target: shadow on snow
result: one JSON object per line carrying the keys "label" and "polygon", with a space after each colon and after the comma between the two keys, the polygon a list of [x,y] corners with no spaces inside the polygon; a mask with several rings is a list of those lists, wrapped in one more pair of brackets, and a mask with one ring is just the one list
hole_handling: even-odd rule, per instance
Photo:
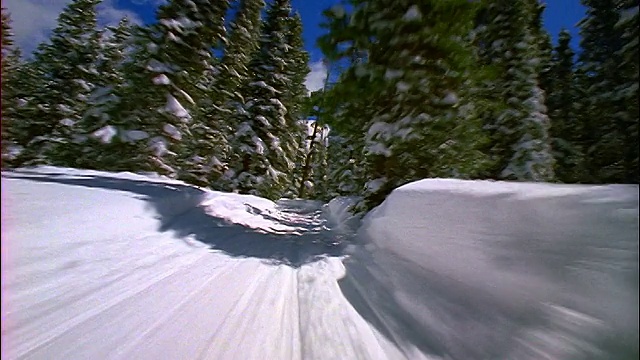
{"label": "shadow on snow", "polygon": [[[206,195],[205,191],[188,185],[159,183],[150,181],[125,179],[96,175],[72,175],[21,170],[1,174],[8,178],[112,190],[125,191],[139,195],[157,214],[160,225],[159,231],[171,231],[181,237],[194,236],[195,240],[208,245],[212,249],[221,251],[233,257],[250,257],[262,259],[270,263],[287,265],[296,268],[325,256],[341,256],[344,245],[333,240],[334,234],[328,229],[318,231],[318,225],[310,229],[308,221],[296,224],[295,216],[302,220],[309,219],[309,214],[313,212],[305,202],[288,201],[283,204],[283,210],[291,212],[294,217],[291,221],[282,221],[283,224],[307,228],[300,234],[285,234],[265,233],[209,215],[200,205]],[[249,211],[257,211],[249,207]],[[319,205],[315,210],[319,212]]]}

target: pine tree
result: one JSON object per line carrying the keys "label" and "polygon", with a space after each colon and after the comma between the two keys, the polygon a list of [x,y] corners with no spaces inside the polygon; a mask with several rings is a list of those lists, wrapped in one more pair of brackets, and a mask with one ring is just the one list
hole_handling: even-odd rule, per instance
{"label": "pine tree", "polygon": [[355,195],[361,195],[367,180],[367,174],[365,169],[364,142],[363,130],[368,120],[365,114],[370,108],[371,100],[367,91],[361,91],[367,87],[363,76],[357,76],[356,71],[366,58],[366,32],[354,26],[353,18],[354,13],[347,10],[349,4],[337,4],[323,12],[326,21],[320,25],[329,31],[316,41],[331,66],[328,70],[338,67],[342,68],[337,82],[332,80],[329,73],[329,81],[323,92],[318,116],[330,127],[331,133],[327,150],[326,191],[328,197]]}
{"label": "pine tree", "polygon": [[[286,140],[291,148],[300,149],[293,154],[292,159],[296,166],[296,171],[292,172],[291,185],[289,191],[286,195],[291,197],[298,196],[303,197],[302,189],[303,189],[313,184],[309,177],[309,173],[304,174],[304,168],[306,164],[305,159],[306,150],[303,150],[302,143],[302,138],[307,136],[306,127],[294,127],[303,120],[301,111],[303,103],[308,96],[308,91],[305,85],[305,80],[309,72],[309,56],[304,47],[302,39],[302,21],[299,13],[295,13],[287,19],[287,36],[286,41],[288,46],[286,54],[286,65],[283,73],[289,78],[289,84],[284,93],[283,100],[287,107],[287,112],[286,116],[288,124],[294,125],[286,135]],[[310,149],[312,152],[315,145],[310,145]]]}
{"label": "pine tree", "polygon": [[99,48],[98,42],[99,34],[97,28],[96,7],[100,0],[73,0],[62,12],[58,18],[58,22],[48,43],[40,45],[35,54],[33,65],[37,68],[36,72],[43,76],[43,88],[37,90],[33,97],[35,110],[30,121],[32,140],[28,145],[35,162],[49,162],[56,165],[69,166],[77,166],[76,160],[82,138],[78,137],[79,123],[87,109],[87,97],[93,89],[97,78],[96,66]]}
{"label": "pine tree", "polygon": [[546,94],[548,93],[547,89],[551,80],[549,73],[550,71],[553,47],[550,34],[545,29],[543,23],[543,15],[546,8],[546,4],[542,3],[538,0],[529,0],[529,11],[533,14],[531,24],[532,35],[538,49],[539,69],[538,67],[539,79],[539,86]]}
{"label": "pine tree", "polygon": [[84,138],[83,151],[79,159],[80,166],[88,168],[117,171],[128,170],[133,171],[140,169],[136,166],[141,159],[133,154],[139,154],[141,150],[127,136],[125,130],[130,125],[122,115],[125,113],[121,107],[123,98],[127,96],[128,80],[125,72],[129,62],[127,56],[132,45],[133,28],[128,19],[124,18],[114,27],[107,27],[107,31],[103,32],[100,41],[100,53],[96,67],[98,74],[96,85],[88,99],[89,107],[82,120],[81,125]]}
{"label": "pine tree", "polygon": [[554,158],[556,162],[554,171],[558,180],[567,183],[580,182],[583,176],[581,169],[583,158],[579,135],[582,131],[577,112],[576,104],[579,100],[576,84],[576,80],[574,60],[574,53],[570,46],[571,35],[568,31],[563,29],[558,36],[558,44],[555,48],[552,56],[550,69],[547,75],[548,79],[547,90],[548,94],[547,99],[548,114],[551,120],[551,135],[553,139]]}
{"label": "pine tree", "polygon": [[321,198],[324,200],[327,195],[328,190],[327,177],[327,154],[329,127],[325,124],[322,116],[323,100],[325,96],[324,91],[326,88],[330,72],[328,70],[325,80],[324,89],[311,93],[302,106],[302,118],[305,125],[301,145],[301,152],[302,156],[300,162],[301,173],[299,177],[298,183],[293,182],[297,189],[297,196],[300,198]]}
{"label": "pine tree", "polygon": [[496,0],[486,3],[481,15],[481,25],[478,30],[477,41],[482,63],[494,67],[498,77],[486,85],[492,90],[496,106],[485,114],[485,127],[491,132],[491,147],[488,151],[494,164],[488,173],[488,177],[505,179],[531,181],[548,181],[554,179],[553,166],[554,162],[551,152],[548,130],[550,125],[546,112],[544,93],[540,86],[540,38],[535,36],[537,31],[531,20],[536,18],[540,9],[532,6],[529,0],[508,1],[504,0]]}
{"label": "pine tree", "polygon": [[20,104],[18,97],[18,74],[21,64],[20,53],[19,49],[15,47],[13,39],[14,35],[11,26],[11,20],[9,15],[3,7],[2,10],[2,27],[1,31],[2,49],[1,73],[2,81],[2,106],[1,110],[2,132],[2,166],[9,165],[14,161],[21,151],[21,147],[16,144],[16,111]]}
{"label": "pine tree", "polygon": [[296,126],[288,112],[287,106],[294,106],[290,101],[289,89],[294,88],[295,83],[289,72],[288,52],[291,47],[290,27],[291,7],[289,0],[276,0],[267,9],[261,32],[258,49],[251,60],[249,68],[252,73],[251,80],[243,91],[245,101],[242,107],[238,109],[235,122],[239,125],[232,141],[236,150],[230,160],[230,168],[226,175],[230,179],[235,190],[245,193],[250,193],[273,199],[281,198],[291,187],[290,176],[295,167],[294,161],[297,148],[292,131]]}
{"label": "pine tree", "polygon": [[637,124],[637,98],[633,92],[637,84],[629,86],[629,76],[633,77],[634,69],[637,73],[637,62],[633,65],[620,66],[631,62],[624,60],[625,43],[632,44],[637,41],[637,31],[634,39],[633,30],[626,32],[627,25],[623,25],[627,20],[620,22],[622,13],[629,15],[629,30],[633,24],[634,5],[629,5],[630,12],[622,11],[621,2],[614,0],[583,0],[583,4],[587,7],[586,17],[579,23],[582,49],[579,58],[580,86],[585,90],[585,96],[581,98],[581,115],[583,126],[582,142],[585,152],[585,161],[587,174],[586,181],[600,183],[637,182],[637,150],[630,150],[638,147]]}
{"label": "pine tree", "polygon": [[235,18],[230,25],[230,33],[220,62],[204,77],[201,85],[205,92],[209,95],[203,99],[199,108],[199,116],[202,120],[194,125],[192,129],[195,141],[193,148],[194,157],[192,162],[194,166],[191,171],[200,184],[206,183],[210,186],[224,190],[232,189],[226,181],[221,181],[228,164],[229,155],[232,151],[229,142],[237,126],[233,116],[236,110],[244,102],[242,90],[246,88],[249,81],[249,73],[248,66],[252,56],[257,49],[260,29],[260,21],[261,11],[265,5],[264,0],[242,0],[238,2]]}
{"label": "pine tree", "polygon": [[221,88],[228,93],[223,102],[234,100],[239,100],[238,89],[246,83],[249,76],[249,71],[248,66],[252,56],[258,48],[258,41],[260,34],[260,14],[265,5],[264,0],[240,0],[236,16],[230,27],[229,41],[224,51],[220,66],[220,73],[217,77]]}
{"label": "pine tree", "polygon": [[182,0],[172,0],[160,7],[157,12],[157,23],[136,31],[135,51],[132,55],[134,61],[127,72],[131,85],[128,95],[121,105],[125,113],[121,114],[127,121],[131,128],[125,130],[125,134],[135,133],[135,141],[146,141],[145,160],[140,164],[144,169],[192,180],[188,172],[196,166],[193,162],[194,146],[197,142],[192,131],[202,124],[202,119],[197,117],[200,104],[210,95],[213,90],[202,85],[202,79],[215,70],[215,61],[213,50],[220,48],[225,41],[224,16],[228,6],[228,1]]}
{"label": "pine tree", "polygon": [[624,105],[621,116],[619,128],[623,133],[624,150],[622,156],[623,171],[618,180],[627,183],[639,183],[640,179],[639,173],[639,147],[638,136],[640,121],[639,117],[640,113],[639,102],[640,95],[638,90],[639,84],[640,63],[639,48],[639,30],[640,25],[639,14],[639,5],[637,1],[631,0],[617,0],[617,7],[619,14],[619,20],[614,27],[621,35],[621,47],[616,56],[621,59],[620,68],[622,80],[615,90],[616,96]]}
{"label": "pine tree", "polygon": [[[354,28],[350,33],[359,35],[353,40],[366,50],[366,61],[356,64],[349,75],[354,90],[368,89],[362,113],[354,114],[364,126],[366,158],[364,164],[369,181],[366,185],[364,206],[366,210],[380,203],[392,189],[410,181],[431,177],[474,177],[483,156],[476,149],[481,138],[480,127],[469,99],[469,90],[475,81],[471,68],[475,63],[473,51],[466,37],[470,32],[476,5],[465,1],[426,1],[418,5],[405,1],[370,1],[357,8],[350,22]],[[455,17],[455,22],[443,21]]]}

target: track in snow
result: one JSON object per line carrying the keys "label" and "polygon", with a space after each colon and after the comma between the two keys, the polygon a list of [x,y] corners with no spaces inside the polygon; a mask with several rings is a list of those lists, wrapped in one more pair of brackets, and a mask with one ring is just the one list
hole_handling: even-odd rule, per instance
{"label": "track in snow", "polygon": [[357,238],[352,231],[360,225],[346,218],[339,200],[324,207],[319,202],[287,200],[275,204],[262,198],[204,191],[173,180],[147,176],[43,167],[2,173],[2,357],[8,359],[410,359],[472,360],[477,359],[638,359],[638,186],[587,187],[540,184],[430,180],[407,185],[425,189],[399,189],[364,219]]}
{"label": "track in snow", "polygon": [[102,174],[74,174],[20,171],[2,174],[2,359],[354,359],[401,359],[408,355],[361,316],[344,296],[339,281],[345,274],[343,261],[347,234],[337,234],[328,228],[319,202],[281,201],[275,221],[298,230],[278,234],[262,232],[210,216],[201,205],[205,192],[185,185],[114,177]]}

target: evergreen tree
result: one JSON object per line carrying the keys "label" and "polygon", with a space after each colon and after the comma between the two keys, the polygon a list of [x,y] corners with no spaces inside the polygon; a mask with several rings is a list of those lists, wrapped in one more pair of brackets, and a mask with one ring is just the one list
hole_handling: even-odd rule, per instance
{"label": "evergreen tree", "polygon": [[172,0],[160,7],[157,12],[157,23],[137,30],[133,65],[128,70],[131,86],[121,106],[126,113],[121,114],[127,121],[130,127],[124,134],[136,134],[133,141],[146,140],[145,160],[140,165],[145,169],[180,177],[186,180],[192,180],[188,173],[196,166],[193,162],[194,145],[198,142],[193,131],[202,125],[202,119],[197,117],[198,108],[213,90],[202,85],[202,79],[215,70],[214,50],[220,48],[225,41],[224,16],[228,6],[228,1],[184,0]]}
{"label": "evergreen tree", "polygon": [[[621,2],[613,0],[582,0],[587,9],[586,17],[579,23],[580,29],[582,51],[579,56],[580,86],[585,90],[585,96],[581,100],[581,115],[583,126],[582,142],[585,150],[585,161],[587,174],[586,181],[600,183],[637,182],[638,167],[636,162],[638,141],[637,132],[637,91],[634,96],[634,85],[637,90],[637,82],[629,87],[630,79],[637,70],[637,62],[632,66],[628,56],[625,62],[625,44],[632,44],[626,49],[632,49],[634,41],[637,43],[637,31],[634,39],[632,30],[626,33],[625,28],[631,29],[633,25],[633,13],[637,11],[637,4],[628,6],[629,12],[623,11]],[[630,15],[621,22],[621,13]],[[624,25],[628,19],[630,25]]]}
{"label": "evergreen tree", "polygon": [[556,159],[555,172],[557,179],[562,182],[569,183],[580,182],[583,176],[581,169],[583,158],[579,135],[582,131],[577,112],[576,104],[579,100],[576,85],[576,79],[574,61],[574,53],[570,47],[571,35],[567,30],[561,30],[558,39],[558,44],[554,50],[549,71],[547,75],[548,79],[547,89],[548,93],[547,101],[548,113],[551,119],[551,133],[553,140],[554,158]]}
{"label": "evergreen tree", "polygon": [[2,8],[1,19],[2,19],[1,40],[2,44],[1,53],[2,57],[1,61],[2,93],[1,116],[2,126],[2,166],[4,167],[7,161],[10,162],[18,155],[19,147],[14,143],[15,114],[15,110],[18,105],[15,91],[15,77],[20,64],[20,54],[18,49],[14,47],[13,37],[14,35],[11,26],[11,20],[9,15],[4,8]]}
{"label": "evergreen tree", "polygon": [[125,170],[137,170],[137,164],[140,159],[133,155],[142,151],[127,138],[125,131],[129,125],[121,107],[128,86],[127,75],[125,71],[129,61],[127,56],[132,45],[132,36],[133,28],[128,19],[124,17],[117,26],[107,28],[100,38],[100,53],[97,64],[98,79],[95,88],[89,98],[89,108],[82,120],[81,126],[84,138],[83,147],[83,152],[80,156],[79,162],[82,167],[116,171]]}
{"label": "evergreen tree", "polygon": [[615,30],[621,34],[621,47],[616,56],[621,59],[620,68],[622,81],[614,91],[616,96],[624,105],[618,127],[624,134],[623,143],[624,141],[622,158],[623,170],[619,177],[620,181],[627,183],[639,183],[640,179],[639,173],[639,147],[638,136],[640,121],[639,117],[640,113],[639,102],[640,95],[638,91],[639,83],[640,64],[639,47],[639,30],[640,25],[639,14],[639,5],[637,1],[631,0],[617,0],[617,7],[619,14],[619,20],[615,26]]}
{"label": "evergreen tree", "polygon": [[[297,186],[297,196],[300,198],[322,198],[327,196],[328,189],[327,185],[327,153],[329,128],[324,122],[321,109],[323,107],[324,89],[311,93],[303,105],[302,113],[306,115],[302,117],[306,126],[301,143],[301,172],[298,182],[293,184]],[[326,88],[329,71],[325,79],[324,88]]]}
{"label": "evergreen tree", "polygon": [[30,104],[29,132],[32,140],[27,144],[35,162],[49,162],[56,165],[69,166],[77,166],[76,160],[82,138],[78,137],[80,121],[88,107],[87,100],[96,83],[97,77],[96,65],[99,49],[96,10],[99,0],[73,0],[60,14],[57,25],[53,32],[49,43],[42,44],[36,52],[33,64],[36,73],[42,76],[41,87],[31,94],[34,101]]}
{"label": "evergreen tree", "polygon": [[230,160],[230,168],[226,175],[231,180],[233,189],[241,192],[254,194],[273,199],[279,199],[287,190],[291,189],[290,176],[296,166],[294,162],[297,146],[291,131],[297,127],[297,120],[293,122],[292,115],[288,115],[288,106],[295,108],[295,104],[290,102],[289,89],[295,88],[295,81],[290,74],[291,65],[288,61],[288,52],[291,48],[290,24],[291,8],[289,0],[276,0],[268,7],[259,42],[259,46],[250,63],[249,68],[252,73],[251,80],[243,91],[245,101],[242,107],[238,109],[236,122],[238,126],[233,139],[235,150]]}
{"label": "evergreen tree", "polygon": [[538,0],[529,0],[528,6],[530,7],[529,11],[533,14],[532,18],[531,27],[532,35],[535,43],[538,49],[539,69],[538,67],[539,79],[539,87],[548,95],[548,87],[551,80],[550,74],[551,60],[553,48],[551,37],[545,29],[543,25],[543,15],[546,8],[546,4],[542,3]]}
{"label": "evergreen tree", "polygon": [[234,122],[234,114],[244,101],[242,90],[247,88],[250,74],[248,67],[251,57],[257,50],[260,31],[260,21],[261,11],[265,5],[264,0],[241,0],[238,4],[234,21],[230,25],[230,32],[220,64],[204,78],[203,86],[210,95],[204,99],[200,108],[202,121],[195,125],[193,130],[196,140],[194,148],[196,165],[192,172],[214,187],[227,190],[233,190],[226,181],[220,181],[227,167],[229,155],[232,151],[228,140],[232,138],[238,124]]}
{"label": "evergreen tree", "polygon": [[19,58],[16,58],[16,51],[13,39],[14,35],[11,26],[11,19],[5,8],[2,8],[1,17],[2,25],[1,32],[1,75],[3,80],[2,83],[2,113],[3,129],[6,125],[5,123],[7,112],[9,105],[8,101],[11,89],[10,82],[7,81],[18,65]]}
{"label": "evergreen tree", "polygon": [[223,103],[232,100],[242,100],[240,94],[237,93],[241,86],[245,85],[250,74],[248,67],[252,55],[257,51],[260,34],[260,22],[261,12],[265,5],[264,0],[240,0],[236,16],[230,27],[229,41],[224,51],[220,66],[220,73],[217,77],[221,88],[228,93],[225,97]]}
{"label": "evergreen tree", "polygon": [[363,131],[368,120],[365,114],[369,109],[370,102],[369,93],[361,90],[366,89],[366,79],[356,74],[359,67],[366,59],[367,35],[355,26],[352,20],[355,13],[347,11],[348,5],[359,5],[355,2],[351,4],[337,4],[323,12],[326,21],[320,25],[329,32],[320,37],[317,42],[331,66],[328,71],[338,66],[342,67],[338,81],[333,83],[329,74],[328,83],[323,92],[318,116],[322,118],[322,122],[328,125],[331,131],[327,153],[326,191],[329,197],[352,195],[361,195],[367,180],[367,174],[365,170],[364,141]]}
{"label": "evergreen tree", "polygon": [[[405,1],[367,1],[356,4],[354,13],[345,30],[334,39],[339,51],[340,42],[350,42],[358,49],[342,51],[357,56],[365,51],[364,61],[358,62],[347,72],[333,90],[336,94],[344,91],[352,93],[349,99],[359,97],[358,114],[349,110],[352,104],[344,104],[343,109],[347,110],[355,123],[365,125],[359,129],[349,129],[348,133],[364,133],[366,159],[363,164],[370,182],[366,183],[364,208],[368,209],[380,203],[392,189],[416,179],[432,177],[474,177],[483,156],[475,149],[483,137],[468,96],[475,80],[471,71],[474,61],[473,51],[466,37],[470,32],[476,5],[465,1],[425,1],[418,5]],[[442,21],[455,17],[457,22]]]}
{"label": "evergreen tree", "polygon": [[[301,111],[303,103],[308,96],[308,91],[305,85],[305,80],[310,70],[308,65],[309,61],[309,56],[304,47],[302,39],[302,21],[299,14],[297,12],[287,19],[287,36],[286,41],[288,46],[286,54],[286,65],[283,73],[289,78],[289,85],[285,90],[283,100],[287,107],[287,123],[294,125],[298,125],[302,119],[302,115]],[[305,155],[307,154],[306,147],[302,146],[303,142],[303,138],[308,137],[306,127],[292,127],[290,132],[285,133],[286,140],[291,148],[300,149],[300,150],[291,155],[297,169],[291,175],[291,185],[289,191],[286,196],[294,197],[297,195],[302,197],[302,190],[309,185],[313,185],[309,177],[309,173],[304,174],[305,170],[306,160]],[[309,150],[313,151],[315,139],[311,142]],[[317,129],[314,124],[317,133]]]}
{"label": "evergreen tree", "polygon": [[532,19],[536,19],[540,9],[532,6],[528,0],[509,1],[505,0],[495,0],[486,3],[480,17],[481,25],[477,32],[477,41],[482,63],[494,67],[498,77],[486,85],[492,90],[496,106],[485,114],[485,128],[489,130],[491,135],[491,148],[487,151],[492,157],[493,165],[487,175],[493,178],[530,181],[548,181],[554,178],[553,168],[554,162],[551,152],[548,130],[550,125],[546,112],[544,93],[540,86],[540,38],[536,36],[536,27],[532,25]]}

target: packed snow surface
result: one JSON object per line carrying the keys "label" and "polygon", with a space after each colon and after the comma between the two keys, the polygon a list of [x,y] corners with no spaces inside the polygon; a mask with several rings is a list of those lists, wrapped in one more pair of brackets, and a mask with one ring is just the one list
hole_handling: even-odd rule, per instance
{"label": "packed snow surface", "polygon": [[154,174],[113,173],[46,167],[2,172],[2,359],[513,359],[638,358],[638,186],[571,186],[477,182],[434,179],[409,184],[394,191],[388,199],[361,221],[348,210],[359,199],[339,197],[324,205],[314,201],[282,200],[275,203],[259,197],[210,191]]}

